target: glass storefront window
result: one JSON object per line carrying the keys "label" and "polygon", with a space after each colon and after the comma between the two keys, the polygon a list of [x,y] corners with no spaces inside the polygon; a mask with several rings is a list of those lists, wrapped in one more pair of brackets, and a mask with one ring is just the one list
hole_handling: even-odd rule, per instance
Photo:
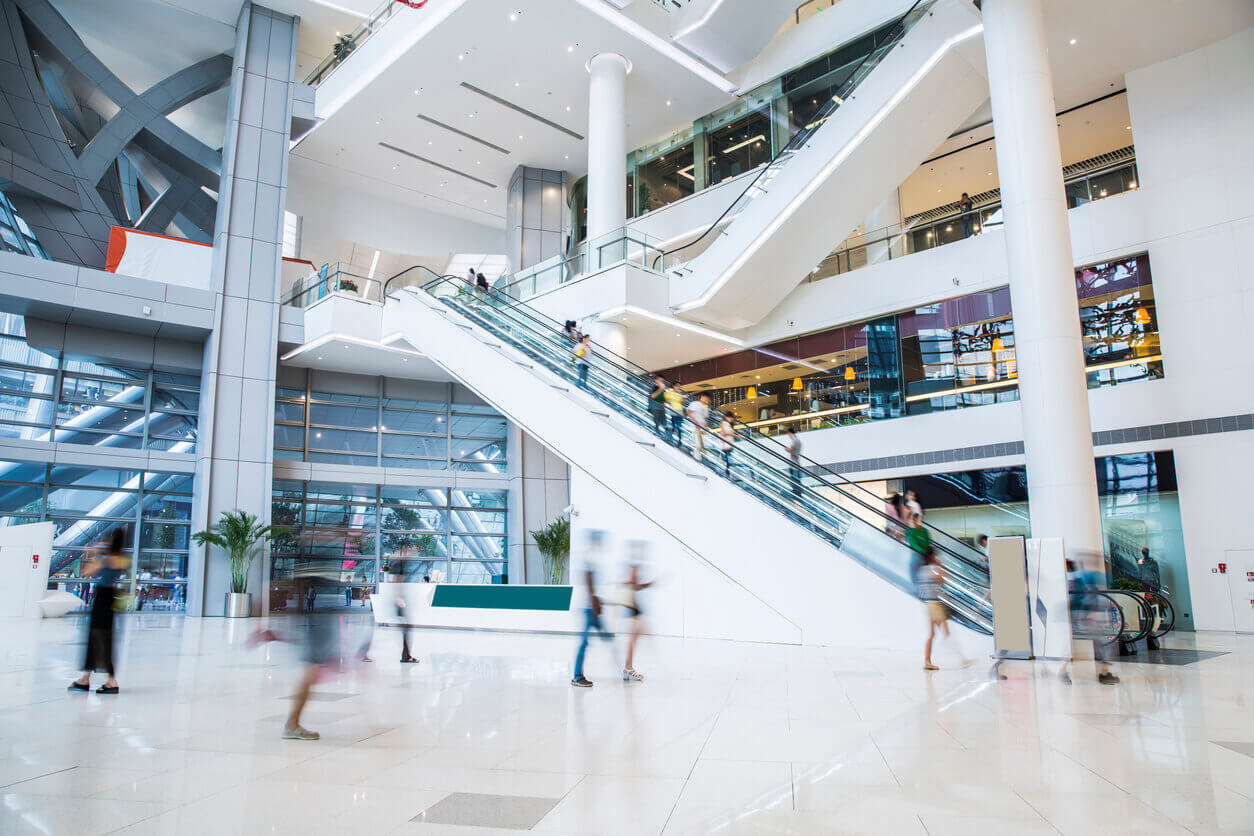
{"label": "glass storefront window", "polygon": [[768,108],[754,112],[747,117],[707,133],[707,174],[706,185],[710,186],[743,173],[771,160],[771,122]]}
{"label": "glass storefront window", "polygon": [[470,490],[275,480],[272,497],[272,522],[284,529],[272,546],[271,592],[277,609],[293,598],[298,577],[315,573],[337,589],[373,584],[386,570],[414,581],[426,576],[437,582],[459,577],[464,582],[506,582],[506,554],[507,492]]}
{"label": "glass storefront window", "polygon": [[682,146],[672,149],[652,160],[639,166],[636,174],[641,211],[646,212],[662,207],[694,193],[695,189],[694,156],[692,142]]}
{"label": "glass storefront window", "polygon": [[[1009,290],[1004,288],[948,299],[875,320],[843,326],[722,355],[658,373],[683,385],[690,394],[709,392],[714,405],[763,434],[811,430],[935,411],[1018,400],[1018,374]],[[1148,255],[1137,255],[1075,271],[1089,387],[1163,377],[1163,366]]]}
{"label": "glass storefront window", "polygon": [[131,563],[125,575],[138,608],[179,610],[183,608],[190,534],[192,475],[187,473],[122,470],[83,465],[58,465],[5,461],[0,462],[0,517],[19,523],[49,521],[54,524],[53,552],[49,568],[50,586],[73,592],[87,601],[93,581],[82,578],[82,560],[88,548],[117,529],[125,531]]}
{"label": "glass storefront window", "polygon": [[[1139,589],[1156,571],[1164,594],[1170,600],[1176,614],[1176,629],[1192,630],[1191,603],[1173,452],[1165,451],[1100,457],[1095,462],[1105,549],[1107,580],[1112,587]],[[1030,500],[1024,466],[935,474],[863,485],[869,490],[885,496],[908,489],[916,491],[925,510],[927,522],[974,546],[979,536],[1030,536]],[[1147,568],[1141,549],[1148,549],[1155,568]]]}

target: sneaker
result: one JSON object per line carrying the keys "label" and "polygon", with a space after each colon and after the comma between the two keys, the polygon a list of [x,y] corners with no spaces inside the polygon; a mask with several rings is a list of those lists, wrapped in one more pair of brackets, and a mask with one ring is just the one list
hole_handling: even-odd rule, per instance
{"label": "sneaker", "polygon": [[1121,681],[1113,672],[1104,672],[1099,674],[1097,679],[1100,684],[1117,684]]}
{"label": "sneaker", "polygon": [[284,726],[282,733],[282,739],[286,739],[308,741],[315,741],[321,739],[318,732],[308,730],[299,726],[292,728]]}
{"label": "sneaker", "polygon": [[589,688],[593,686],[593,683],[585,677],[579,676],[571,680],[571,685],[575,687],[584,688]]}
{"label": "sneaker", "polygon": [[643,676],[634,670],[635,669],[625,668],[622,673],[623,681],[627,682],[634,681],[643,681]]}

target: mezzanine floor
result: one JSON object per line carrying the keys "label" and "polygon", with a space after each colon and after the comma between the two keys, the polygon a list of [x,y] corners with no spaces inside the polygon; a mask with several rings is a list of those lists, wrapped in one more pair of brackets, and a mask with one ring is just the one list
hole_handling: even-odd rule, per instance
{"label": "mezzanine floor", "polygon": [[[573,642],[569,637],[442,631],[417,632],[418,665],[399,665],[397,633],[379,633],[372,665],[350,664],[318,684],[305,724],[323,735],[318,743],[278,739],[298,669],[291,645],[245,646],[257,624],[142,614],[125,618],[120,640],[118,697],[66,693],[80,658],[80,622],[6,623],[0,642],[0,834],[20,834],[503,834],[511,829],[584,834],[685,833],[1250,833],[1254,825],[1254,636],[1180,635],[1171,645],[1184,650],[1173,665],[1121,664],[1122,684],[1104,688],[1085,678],[1067,687],[1045,666],[1018,665],[1007,681],[990,681],[982,667],[923,673],[915,654],[671,639],[646,640],[636,659],[644,683],[625,685],[607,648],[593,645],[587,669],[596,687],[578,691],[568,685]],[[358,615],[337,617],[346,649],[359,647],[367,625]]]}

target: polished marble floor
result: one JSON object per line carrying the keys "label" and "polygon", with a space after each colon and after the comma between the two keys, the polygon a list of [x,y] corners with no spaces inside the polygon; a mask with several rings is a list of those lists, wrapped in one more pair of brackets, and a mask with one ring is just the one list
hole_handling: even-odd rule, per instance
{"label": "polished marble floor", "polygon": [[[306,725],[322,734],[320,742],[280,741],[279,732],[298,670],[296,648],[283,642],[251,647],[247,640],[257,625],[144,613],[126,618],[120,640],[118,697],[66,693],[81,654],[79,621],[0,624],[0,834],[379,834],[471,836],[525,831],[586,834],[1065,833],[1254,833],[1254,636],[1179,636],[1168,647],[1206,652],[1187,664],[1121,664],[1122,684],[1106,688],[1080,676],[1068,687],[1049,665],[1016,664],[1000,682],[979,667],[923,673],[915,654],[666,639],[645,640],[636,660],[646,682],[624,685],[609,647],[593,645],[587,669],[596,687],[579,691],[568,686],[573,641],[567,637],[445,631],[418,632],[419,665],[399,665],[399,636],[380,632],[370,665],[350,664],[325,676],[307,710]],[[345,648],[358,648],[368,629],[357,615],[335,617]]]}

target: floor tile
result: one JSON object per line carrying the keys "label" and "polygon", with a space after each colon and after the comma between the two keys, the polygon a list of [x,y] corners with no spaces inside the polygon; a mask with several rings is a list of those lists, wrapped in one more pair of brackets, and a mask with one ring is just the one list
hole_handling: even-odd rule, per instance
{"label": "floor tile", "polygon": [[560,799],[459,792],[450,795],[411,818],[412,822],[513,829],[518,830],[530,830],[558,803]]}

